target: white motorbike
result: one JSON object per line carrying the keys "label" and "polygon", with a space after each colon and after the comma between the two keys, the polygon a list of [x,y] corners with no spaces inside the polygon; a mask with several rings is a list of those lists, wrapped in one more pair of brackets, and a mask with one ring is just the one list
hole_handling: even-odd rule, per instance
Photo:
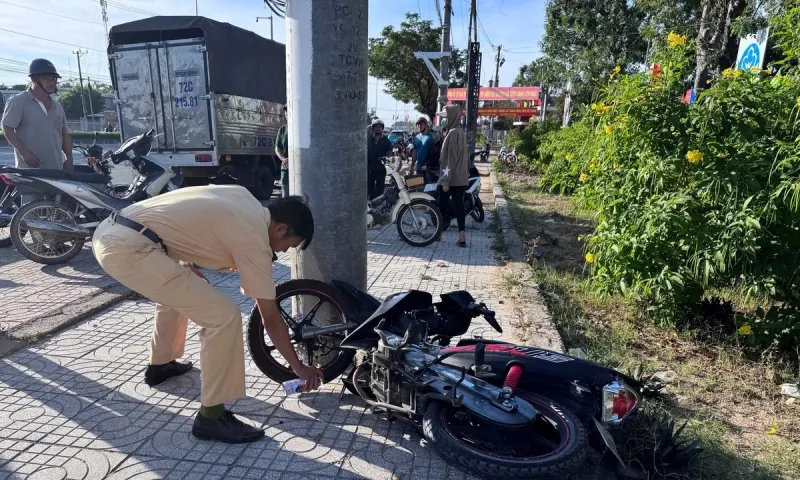
{"label": "white motorbike", "polygon": [[444,222],[435,199],[430,195],[423,192],[425,182],[423,176],[413,175],[404,176],[399,172],[403,162],[400,156],[383,157],[389,178],[389,182],[382,194],[368,202],[367,211],[367,227],[371,228],[375,223],[376,217],[389,218],[391,223],[396,223],[398,234],[406,243],[415,246],[427,246],[439,238],[442,232]]}
{"label": "white motorbike", "polygon": [[[178,188],[170,181],[175,175],[173,170],[147,158],[155,132],[151,130],[146,133],[129,139],[114,152],[107,151],[92,167],[100,174],[70,173],[59,170],[21,169],[3,169],[3,176],[6,180],[26,189],[41,192],[46,198],[25,204],[14,213],[10,226],[10,237],[17,250],[28,259],[43,264],[58,264],[65,263],[79,254],[85,242],[90,239],[97,226],[115,211],[120,210],[136,202]],[[139,174],[124,193],[109,189],[108,163],[118,164],[126,161],[130,162]]]}

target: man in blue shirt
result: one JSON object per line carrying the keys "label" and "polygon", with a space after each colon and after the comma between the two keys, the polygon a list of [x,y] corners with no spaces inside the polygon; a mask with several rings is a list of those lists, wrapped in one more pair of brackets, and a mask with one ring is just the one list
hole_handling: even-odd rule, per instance
{"label": "man in blue shirt", "polygon": [[419,133],[414,137],[413,142],[414,148],[412,152],[412,157],[416,166],[416,174],[422,174],[422,168],[425,164],[425,161],[428,151],[435,142],[435,140],[429,128],[427,119],[424,117],[420,117],[416,124],[419,129]]}

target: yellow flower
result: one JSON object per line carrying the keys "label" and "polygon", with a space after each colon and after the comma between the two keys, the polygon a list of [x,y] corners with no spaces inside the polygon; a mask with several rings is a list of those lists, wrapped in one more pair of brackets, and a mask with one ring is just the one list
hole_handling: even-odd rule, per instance
{"label": "yellow flower", "polygon": [[613,127],[610,125],[605,125],[604,129],[606,134],[611,134],[613,130]]}
{"label": "yellow flower", "polygon": [[595,254],[591,253],[587,253],[585,256],[585,261],[590,264],[595,262],[596,258]]}
{"label": "yellow flower", "polygon": [[618,65],[614,67],[614,73],[616,74],[620,73],[621,69],[622,68]]}
{"label": "yellow flower", "polygon": [[612,166],[614,169],[618,168],[619,164],[615,162],[615,164],[614,162]]}
{"label": "yellow flower", "polygon": [[778,426],[777,422],[773,422],[772,427],[766,432],[764,432],[768,435],[775,435],[779,432],[777,430]]}
{"label": "yellow flower", "polygon": [[742,71],[737,69],[738,70],[734,70],[733,75],[735,77],[740,77],[742,75]]}
{"label": "yellow flower", "polygon": [[744,324],[736,330],[739,335],[745,336],[752,335],[753,331],[752,332],[752,327],[748,324]]}
{"label": "yellow flower", "polygon": [[567,154],[565,157],[566,160],[569,161],[574,160],[575,156],[571,154]]}
{"label": "yellow flower", "polygon": [[583,240],[585,236],[584,235],[580,235],[577,237],[578,241],[582,241]]}
{"label": "yellow flower", "polygon": [[670,48],[674,48],[680,45],[686,45],[686,37],[682,35],[672,32],[670,32],[667,37],[668,42]]}
{"label": "yellow flower", "polygon": [[580,182],[585,183],[587,183],[589,179],[589,178],[588,174],[584,173],[581,173],[579,178]]}
{"label": "yellow flower", "polygon": [[695,164],[700,163],[703,159],[704,156],[703,153],[697,150],[691,150],[686,154],[686,158],[689,162],[690,163]]}
{"label": "yellow flower", "polygon": [[722,76],[727,78],[730,77],[734,76],[734,71],[732,68],[728,68],[722,71]]}
{"label": "yellow flower", "polygon": [[799,107],[800,109],[800,97],[797,97],[796,102],[797,107]]}

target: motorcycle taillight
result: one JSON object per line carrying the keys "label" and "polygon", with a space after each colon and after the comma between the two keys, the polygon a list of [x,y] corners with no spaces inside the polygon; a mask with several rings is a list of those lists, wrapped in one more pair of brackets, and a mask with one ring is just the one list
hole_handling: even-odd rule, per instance
{"label": "motorcycle taillight", "polygon": [[635,392],[622,382],[618,381],[614,381],[603,387],[602,399],[603,403],[602,414],[602,419],[604,423],[610,423],[615,424],[620,422],[632,412],[638,403],[638,398]]}
{"label": "motorcycle taillight", "polygon": [[10,180],[3,174],[0,174],[0,181],[7,185],[14,185],[14,183]]}

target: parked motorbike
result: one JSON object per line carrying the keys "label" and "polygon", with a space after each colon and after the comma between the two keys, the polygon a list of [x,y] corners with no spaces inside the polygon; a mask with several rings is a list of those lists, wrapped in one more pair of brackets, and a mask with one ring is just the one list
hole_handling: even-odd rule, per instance
{"label": "parked motorbike", "polygon": [[[15,212],[21,207],[21,196],[15,184],[7,177],[1,174],[7,170],[10,174],[14,169],[10,167],[0,167],[0,180],[3,186],[3,191],[0,197],[0,248],[6,248],[13,245],[10,233],[11,221]],[[127,190],[129,185],[115,185],[110,183],[110,173],[109,169],[104,170],[97,164],[96,159],[102,157],[103,151],[102,147],[97,145],[97,135],[95,134],[94,144],[90,145],[75,145],[74,149],[82,153],[87,161],[87,165],[74,165],[74,173],[95,173],[105,175],[109,178],[107,188],[109,193],[116,196],[122,196]]]}
{"label": "parked motorbike", "polygon": [[[91,166],[98,174],[70,173],[58,170],[5,169],[3,175],[12,183],[42,192],[47,198],[23,205],[14,213],[10,226],[10,237],[17,250],[28,259],[43,264],[57,264],[64,263],[78,255],[85,242],[90,239],[96,227],[113,212],[124,208],[136,202],[178,188],[169,181],[175,175],[173,171],[146,157],[150,150],[155,131],[151,130],[143,134],[129,139],[114,152],[107,152]],[[109,184],[110,163],[117,164],[129,160],[139,174],[124,193],[115,195]]]}
{"label": "parked motorbike", "polygon": [[[476,222],[481,223],[485,220],[485,212],[480,197],[481,185],[480,175],[477,169],[473,167],[470,170],[470,177],[467,191],[463,194],[464,208],[465,216],[471,216]],[[438,200],[438,194],[437,186],[439,171],[425,168],[425,192],[431,193],[432,196]],[[442,214],[444,221],[443,230],[447,230],[451,222],[455,217],[455,212],[451,198],[447,209]]]}
{"label": "parked motorbike", "polygon": [[397,156],[383,158],[388,173],[389,182],[382,195],[368,202],[367,219],[368,229],[373,225],[376,216],[388,217],[392,223],[396,223],[398,234],[406,243],[415,246],[426,246],[435,241],[441,234],[443,227],[442,215],[434,198],[426,193],[417,190],[422,190],[424,180],[419,176],[404,176],[399,173],[402,165],[402,158]]}
{"label": "parked motorbike", "polygon": [[[382,302],[346,283],[337,281],[332,284],[311,280],[294,280],[278,285],[276,297],[302,360],[321,367],[326,383],[344,374],[344,387],[361,398],[376,412],[410,421],[445,459],[471,472],[493,478],[563,478],[585,460],[589,447],[608,448],[621,463],[608,427],[622,422],[636,413],[643,387],[635,380],[612,369],[552,351],[479,338],[462,338],[456,346],[450,347],[451,339],[465,335],[475,317],[482,316],[495,331],[502,332],[493,312],[465,291],[445,292],[436,303],[430,293],[413,290],[389,296]],[[265,375],[280,383],[296,377],[284,362],[273,357],[275,346],[268,345],[259,311],[254,306],[249,318],[248,343],[253,361]],[[315,315],[327,311],[324,320]]]}

